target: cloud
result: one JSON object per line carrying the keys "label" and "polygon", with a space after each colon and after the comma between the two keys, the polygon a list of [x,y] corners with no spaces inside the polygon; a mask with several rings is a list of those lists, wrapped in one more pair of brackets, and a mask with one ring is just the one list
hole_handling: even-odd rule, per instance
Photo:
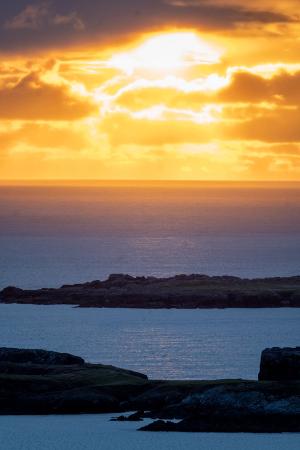
{"label": "cloud", "polygon": [[32,4],[28,5],[20,12],[15,16],[5,22],[4,28],[8,30],[13,30],[32,29],[30,30],[39,29],[43,25],[45,18],[47,18],[49,14],[49,2],[43,2],[39,4]]}
{"label": "cloud", "polygon": [[[3,54],[0,66],[0,113],[1,165],[5,154],[7,172],[14,178],[25,172],[31,176],[70,176],[104,178],[140,177],[189,178],[300,178],[300,87],[299,32],[292,0],[277,1],[261,0],[247,2],[240,0],[165,1],[161,0],[113,0],[109,2],[102,0],[54,0],[50,2],[34,0],[3,2],[0,30],[0,49],[13,53],[6,58]],[[112,64],[113,56],[121,54],[134,56],[135,48],[141,48],[148,31],[188,31],[198,30],[200,39],[211,47],[220,49],[221,59],[215,64],[152,70],[151,55],[144,64],[127,71]],[[287,34],[276,34],[279,25]],[[0,176],[6,172],[0,167]],[[57,59],[51,62],[53,53]]]}
{"label": "cloud", "polygon": [[244,3],[238,1],[232,2],[224,0],[220,2],[211,0],[165,0],[165,3],[179,10],[185,10],[189,11],[193,10],[201,14],[206,14],[206,16],[210,17],[210,11],[215,14],[222,12],[232,24],[237,23],[247,23],[251,22],[268,23],[284,23],[291,22],[295,20],[292,16],[279,12],[273,10],[263,9],[261,1],[259,9],[255,8],[255,1],[250,3],[249,1],[246,7]]}
{"label": "cloud", "polygon": [[10,84],[0,87],[0,119],[30,120],[75,120],[92,114],[95,110],[95,108],[88,99],[79,97],[72,94],[67,85],[55,85],[42,80],[41,73],[37,71],[33,71],[22,78],[15,84],[11,86]]}
{"label": "cloud", "polygon": [[76,12],[71,12],[71,13],[64,15],[57,14],[53,17],[52,22],[53,24],[57,26],[70,25],[75,29],[73,30],[81,31],[85,29],[85,25],[81,18],[80,18]]}
{"label": "cloud", "polygon": [[138,119],[130,116],[129,113],[114,113],[103,119],[101,126],[101,131],[109,136],[110,142],[112,146],[125,145],[133,144],[134,145],[144,146],[186,143],[194,143],[209,142],[215,135],[216,129],[214,125],[200,124],[193,122],[187,118],[179,121],[170,117],[163,121],[155,120],[151,120],[142,117]]}
{"label": "cloud", "polygon": [[281,110],[258,117],[241,122],[225,128],[224,138],[246,140],[256,140],[264,142],[279,143],[283,143],[292,142],[290,143],[300,142],[300,108],[293,110]]}
{"label": "cloud", "polygon": [[[218,140],[216,132],[211,136],[209,142],[198,142],[202,127],[189,128],[193,136],[194,142],[188,143],[180,140],[168,142],[163,139],[156,143],[152,132],[156,124],[148,124],[148,146],[137,132],[147,121],[132,124],[131,130],[136,134],[128,133],[128,144],[123,140],[113,140],[113,148],[104,140],[102,127],[92,131],[86,122],[65,123],[37,123],[33,122],[14,125],[0,122],[1,149],[0,154],[0,176],[5,177],[11,173],[13,178],[36,177],[37,172],[40,177],[85,178],[139,178],[184,179],[188,178],[201,179],[237,179],[294,179],[300,176],[300,143],[266,143],[256,140]],[[127,127],[129,122],[119,117],[114,117],[114,124],[122,124],[121,131],[126,121]],[[158,127],[159,134],[162,129]],[[134,144],[135,139],[138,143]]]}
{"label": "cloud", "polygon": [[4,29],[17,31],[18,30],[39,30],[45,27],[49,27],[53,26],[60,27],[69,26],[77,31],[81,31],[85,29],[85,24],[76,11],[64,14],[55,13],[55,11],[52,7],[52,2],[46,2],[36,3],[27,5],[24,9],[13,17],[7,20],[4,24]]}
{"label": "cloud", "polygon": [[188,80],[172,77],[167,77],[161,80],[139,80],[135,82],[130,82],[121,86],[117,85],[117,92],[111,96],[111,104],[116,107],[125,108],[133,112],[144,110],[159,105],[178,110],[201,111],[205,105],[210,105],[214,104],[226,107],[231,120],[238,120],[256,115],[264,115],[271,109],[280,111],[282,107],[291,108],[300,105],[300,71],[292,72],[282,69],[273,72],[272,76],[267,77],[256,73],[254,69],[243,69],[235,68],[229,69],[223,77],[215,73],[200,79]]}
{"label": "cloud", "polygon": [[292,73],[282,70],[271,78],[266,78],[262,76],[254,74],[249,71],[237,70],[232,73],[232,77],[230,85],[219,92],[218,96],[219,100],[225,102],[248,102],[252,103],[266,101],[277,103],[284,103],[292,105],[298,105],[300,102],[300,71]]}
{"label": "cloud", "polygon": [[46,149],[52,149],[57,152],[57,150],[67,148],[72,152],[82,150],[90,145],[89,139],[87,137],[86,133],[83,133],[81,129],[75,126],[73,127],[69,125],[59,126],[50,122],[48,123],[43,123],[25,122],[18,126],[18,128],[0,133],[2,151],[14,148],[16,146],[28,146],[33,148]]}
{"label": "cloud", "polygon": [[252,117],[247,111],[243,120],[234,119],[229,121],[224,118],[218,122],[212,123],[198,123],[194,122],[188,118],[179,120],[175,118],[170,117],[162,121],[143,118],[136,119],[125,113],[115,113],[108,116],[104,119],[101,125],[101,132],[106,133],[110,140],[111,146],[127,145],[150,146],[174,145],[191,143],[196,144],[208,144],[217,140],[222,141],[225,145],[227,141],[247,142],[256,141],[263,143],[296,143],[300,142],[300,108],[293,110],[282,110],[274,112],[269,112],[264,115],[260,114],[256,117]]}
{"label": "cloud", "polygon": [[268,99],[270,96],[268,92],[268,82],[264,79],[261,76],[242,71],[237,72],[233,73],[229,86],[221,90],[217,95],[220,101],[229,102],[259,102]]}
{"label": "cloud", "polygon": [[110,138],[112,145],[130,144],[143,146],[188,143],[208,143],[216,139],[227,141],[259,141],[269,143],[300,142],[300,71],[291,74],[286,71],[274,72],[272,77],[255,74],[250,70],[232,69],[228,71],[228,86],[212,92],[203,92],[204,82],[188,82],[182,83],[173,79],[168,82],[145,81],[123,87],[112,99],[103,122],[103,129]]}
{"label": "cloud", "polygon": [[[161,0],[112,0],[108,2],[104,0],[53,0],[49,3],[35,3],[24,5],[25,0],[15,0],[4,6],[2,13],[4,26],[0,32],[0,48],[3,52],[24,50],[25,45],[28,50],[43,48],[58,48],[62,46],[90,44],[100,46],[109,42],[123,42],[141,33],[156,31],[168,28],[193,28],[203,31],[226,32],[239,30],[243,33],[248,33],[253,26],[257,33],[274,33],[274,30],[265,30],[265,26],[274,24],[289,25],[299,22],[299,18],[295,17],[295,9],[291,7],[285,9],[279,8],[271,8],[262,1],[258,9],[257,2],[248,2],[246,7],[244,1],[240,0],[234,3],[209,1],[191,2],[168,2]],[[39,35],[37,40],[37,30],[43,30]],[[84,29],[86,33],[77,33]]]}

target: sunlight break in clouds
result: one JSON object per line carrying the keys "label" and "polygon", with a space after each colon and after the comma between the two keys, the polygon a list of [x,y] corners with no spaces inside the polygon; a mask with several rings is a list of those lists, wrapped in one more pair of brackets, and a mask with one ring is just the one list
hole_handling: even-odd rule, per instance
{"label": "sunlight break in clouds", "polygon": [[296,14],[294,1],[273,2],[273,10],[269,0],[254,1],[246,5],[240,0],[216,0],[171,2],[142,0],[137,10],[135,1],[122,2],[114,0],[103,8],[103,3],[90,0],[84,3],[63,1],[39,2],[18,0],[13,4],[7,4],[0,24],[1,52],[0,75],[0,178],[23,178],[188,179],[243,179],[300,180],[300,24]]}
{"label": "sunlight break in clouds", "polygon": [[114,55],[109,62],[111,66],[124,71],[129,75],[133,73],[135,69],[143,69],[152,71],[171,71],[201,64],[213,64],[219,62],[220,56],[217,50],[200,39],[195,33],[189,32],[178,32],[174,33],[166,33],[153,36],[149,38],[135,49]]}

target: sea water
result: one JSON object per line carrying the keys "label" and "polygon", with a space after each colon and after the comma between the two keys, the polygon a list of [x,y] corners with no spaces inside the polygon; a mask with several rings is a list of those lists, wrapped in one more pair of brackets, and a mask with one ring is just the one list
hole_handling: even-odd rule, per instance
{"label": "sea water", "polygon": [[240,378],[257,379],[261,351],[266,347],[279,346],[295,346],[300,344],[300,309],[287,308],[279,309],[235,309],[213,310],[150,310],[79,308],[66,306],[6,305],[0,304],[0,345],[10,347],[41,348],[71,353],[84,357],[88,362],[110,364],[146,373],[151,379],[197,379]]}
{"label": "sea water", "polygon": [[[246,277],[300,275],[300,184],[180,183],[69,183],[64,185],[0,186],[0,288],[11,285],[27,288],[51,287],[102,278],[116,272],[144,275],[166,276],[182,273],[230,274]],[[266,309],[173,311],[79,309],[66,306],[0,305],[0,346],[53,349],[81,355],[89,361],[117,365],[146,373],[152,378],[204,378],[257,378],[261,350],[268,346],[299,346],[299,309]],[[18,417],[14,416],[0,417],[0,448],[7,450],[141,450],[163,449],[236,450],[297,450],[300,445],[299,434],[252,434],[144,433],[135,431],[138,425],[129,423],[110,423],[108,415],[80,416]]]}
{"label": "sea water", "polygon": [[107,183],[71,185],[0,186],[0,289],[10,284],[25,288],[57,287],[65,283],[74,283],[106,278],[110,273],[129,273],[135,275],[169,276],[180,273],[202,273],[212,275],[226,274],[248,277],[300,275],[300,184],[294,183],[170,183]]}
{"label": "sea water", "polygon": [[[0,305],[0,345],[17,347],[40,348],[71,352],[83,356],[87,361],[118,365],[146,373],[152,378],[178,378],[197,379],[230,378],[257,378],[260,351],[267,346],[280,345],[297,345],[300,341],[300,311],[296,309],[243,309],[182,311],[178,310],[125,310],[81,309],[64,306]],[[298,450],[300,443],[300,435],[296,433],[289,434],[157,433],[135,431],[142,423],[109,422],[111,415],[79,415],[73,416],[0,416],[0,449],[10,450],[160,450]]]}
{"label": "sea water", "polygon": [[139,427],[149,422],[128,423],[109,422],[111,415],[106,415],[23,417],[0,417],[0,446],[6,450],[159,450],[269,450],[299,450],[300,434],[256,434],[240,433],[236,434],[228,433],[156,433],[136,431]]}

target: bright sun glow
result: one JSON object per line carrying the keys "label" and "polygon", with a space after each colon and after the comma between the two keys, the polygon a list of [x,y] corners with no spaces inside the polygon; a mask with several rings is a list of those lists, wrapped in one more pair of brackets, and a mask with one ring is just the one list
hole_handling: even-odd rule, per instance
{"label": "bright sun glow", "polygon": [[214,48],[202,40],[194,32],[176,32],[157,35],[148,39],[138,47],[132,50],[114,55],[109,62],[111,66],[120,69],[129,74],[138,69],[144,69],[157,71],[162,70],[175,70],[202,64],[213,64],[218,62],[221,54]]}

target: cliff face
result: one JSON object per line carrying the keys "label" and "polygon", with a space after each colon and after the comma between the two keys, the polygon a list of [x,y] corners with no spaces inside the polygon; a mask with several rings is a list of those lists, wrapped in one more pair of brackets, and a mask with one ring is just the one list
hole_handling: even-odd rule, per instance
{"label": "cliff face", "polygon": [[300,276],[283,278],[245,279],[230,276],[212,277],[204,275],[179,275],[168,278],[142,277],[133,277],[129,275],[116,274],[110,276],[107,280],[71,285],[65,285],[57,289],[24,290],[14,287],[8,287],[0,292],[0,301],[4,303],[57,304],[70,304],[82,307],[137,308],[234,308],[263,307],[300,307]]}

